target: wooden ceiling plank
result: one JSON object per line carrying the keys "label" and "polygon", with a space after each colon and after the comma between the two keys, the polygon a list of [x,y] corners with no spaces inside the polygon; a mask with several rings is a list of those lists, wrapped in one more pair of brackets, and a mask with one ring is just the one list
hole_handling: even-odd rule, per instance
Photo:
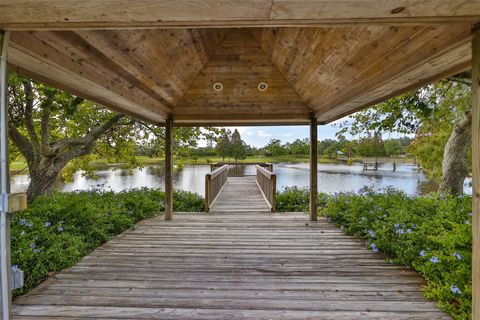
{"label": "wooden ceiling plank", "polygon": [[141,60],[137,52],[145,52],[150,49],[144,47],[150,43],[143,39],[139,39],[135,37],[135,32],[120,33],[109,31],[77,31],[76,33],[93,47],[100,51],[107,56],[118,65],[122,67],[133,76],[135,77],[145,85],[149,87],[165,101],[167,105],[171,106],[176,102],[174,94],[169,86],[158,79],[163,79],[164,75],[160,74],[156,74],[152,71],[157,69],[155,64],[151,64],[148,58]]}
{"label": "wooden ceiling plank", "polygon": [[[425,27],[404,27],[400,29],[393,27],[382,27],[380,31],[374,37],[370,36],[362,39],[360,43],[356,42],[357,46],[353,52],[342,60],[340,65],[335,65],[333,69],[323,70],[324,74],[329,74],[332,76],[327,79],[318,78],[318,82],[323,84],[323,91],[328,92],[337,88],[342,88],[349,87],[351,82],[355,81],[357,76],[361,75],[366,70],[372,66],[372,62],[380,61],[386,58],[403,45],[425,31]],[[310,83],[315,80],[310,79]]]}
{"label": "wooden ceiling plank", "polygon": [[[22,33],[12,33],[12,46],[25,53],[41,61],[46,62],[50,65],[56,65],[56,69],[61,68],[69,71],[69,75],[83,78],[88,81],[104,88],[104,90],[113,92],[117,95],[123,97],[132,103],[162,114],[169,110],[146,94],[141,91],[134,90],[134,86],[119,76],[111,74],[101,66],[93,66],[91,59],[83,59],[78,56],[76,52],[69,54],[68,50],[72,50],[67,46],[58,48],[50,46],[45,39],[39,39],[35,33]],[[56,73],[50,73],[53,80],[58,82],[67,81],[66,79],[61,79]],[[36,65],[28,64],[16,65],[25,69],[34,69]],[[15,56],[11,55],[9,61],[13,61]],[[66,72],[61,75],[65,76]]]}
{"label": "wooden ceiling plank", "polygon": [[[374,102],[378,102],[382,101],[387,97],[395,96],[397,92],[404,92],[408,90],[412,90],[420,87],[433,81],[437,81],[469,69],[471,67],[470,60],[471,51],[470,42],[465,42],[465,44],[443,55],[428,61],[423,65],[408,72],[391,79],[388,83],[378,87],[373,90],[346,103],[338,106],[330,111],[319,115],[323,120],[331,118],[339,114],[343,114],[359,108],[370,105]],[[434,74],[434,78],[427,75]],[[456,64],[450,64],[453,60]]]}
{"label": "wooden ceiling plank", "polygon": [[[242,119],[250,114],[255,114],[265,119],[275,113],[301,112],[308,119],[308,108],[290,85],[283,77],[247,29],[232,29],[225,39],[212,56],[209,62],[191,85],[173,111],[176,118],[189,115],[209,114],[212,118],[219,114],[226,119]],[[264,92],[259,91],[257,87],[258,83],[263,81],[268,84],[268,89]],[[221,82],[224,87],[222,91],[216,92],[211,86],[216,82]]]}
{"label": "wooden ceiling plank", "polygon": [[416,37],[416,41],[409,41],[393,53],[383,59],[378,61],[369,68],[360,74],[354,74],[347,91],[344,87],[337,89],[344,94],[340,95],[334,90],[330,96],[325,96],[313,102],[317,111],[324,111],[345,102],[353,99],[364,92],[370,91],[388,81],[396,75],[402,74],[413,69],[429,60],[446,53],[455,48],[462,42],[467,41],[470,37],[470,32],[465,28],[437,28],[431,30],[430,34],[424,34],[420,37]]}
{"label": "wooden ceiling plank", "polygon": [[70,57],[77,60],[80,65],[100,74],[100,76],[111,81],[121,87],[120,92],[136,96],[143,101],[143,104],[154,106],[163,109],[168,112],[172,106],[160,96],[153,91],[150,87],[145,85],[135,77],[129,73],[121,66],[97,49],[96,47],[92,46],[81,37],[73,32],[69,31],[67,32],[47,32],[35,33],[36,37],[51,47],[63,52]]}
{"label": "wooden ceiling plank", "polygon": [[[469,70],[471,67],[471,60],[467,59],[467,61],[449,68],[444,65],[445,71],[441,72],[429,77],[421,77],[426,75],[424,72],[417,76],[414,82],[408,85],[397,88],[393,87],[382,87],[383,91],[376,100],[372,100],[371,97],[365,99],[366,102],[356,104],[352,106],[345,105],[341,106],[337,109],[332,109],[323,113],[316,113],[318,121],[325,124],[339,119],[366,108],[372,106],[385,100],[402,94],[409,91],[418,89],[424,86],[441,80],[453,75]],[[414,75],[411,73],[402,77],[412,78]],[[398,81],[402,80],[400,77]]]}
{"label": "wooden ceiling plank", "polygon": [[[49,60],[43,60],[39,57],[35,55],[25,51],[14,44],[9,47],[9,62],[14,66],[10,68],[21,74],[58,88],[112,108],[117,111],[132,115],[138,118],[146,120],[153,123],[163,122],[166,117],[167,113],[156,110],[150,110],[142,105],[138,105],[122,96],[101,86],[96,83],[92,82],[77,74],[69,70],[64,69],[57,65],[52,64]],[[23,68],[22,66],[28,66],[28,69]]]}
{"label": "wooden ceiling plank", "polygon": [[354,17],[369,17],[370,19],[392,17],[434,17],[432,16],[443,17],[454,16],[458,14],[466,16],[479,12],[478,2],[472,1],[447,1],[427,0],[423,1],[413,0],[387,0],[365,1],[350,0],[336,1],[308,0],[274,0],[272,8],[272,18],[277,19],[295,19],[299,17],[303,19],[315,19],[319,17],[327,17],[339,19],[348,19]]}
{"label": "wooden ceiling plank", "polygon": [[477,0],[341,0],[191,0],[135,0],[94,0],[72,1],[42,0],[3,0],[0,4],[1,19],[0,28],[12,30],[24,29],[35,30],[44,29],[71,30],[76,28],[91,29],[114,28],[203,27],[300,26],[341,25],[367,23],[399,24],[404,23],[444,23],[460,21],[478,21],[480,11]]}

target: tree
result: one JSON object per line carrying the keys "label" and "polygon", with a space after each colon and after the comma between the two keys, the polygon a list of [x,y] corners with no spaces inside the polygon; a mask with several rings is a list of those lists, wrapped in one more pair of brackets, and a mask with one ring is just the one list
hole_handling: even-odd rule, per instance
{"label": "tree", "polygon": [[308,155],[310,151],[310,145],[309,140],[310,139],[306,138],[302,140],[301,139],[297,139],[294,141],[285,145],[285,149],[287,149],[289,154],[296,155]]}
{"label": "tree", "polygon": [[237,161],[246,158],[247,147],[246,143],[242,140],[240,134],[237,129],[235,129],[231,137],[231,142],[230,153],[233,158]]}
{"label": "tree", "polygon": [[286,149],[282,145],[280,140],[278,139],[271,139],[270,141],[264,148],[267,154],[267,156],[272,156],[274,157],[284,155],[286,154]]}
{"label": "tree", "polygon": [[468,153],[470,148],[471,134],[471,85],[467,74],[462,74],[386,101],[353,116],[354,121],[351,126],[344,126],[343,132],[348,131],[354,135],[367,132],[382,132],[391,131],[409,134],[415,134],[415,138],[408,150],[412,155],[416,156],[429,177],[440,180],[439,192],[447,192],[460,195],[463,191],[463,183],[469,171]]}
{"label": "tree", "polygon": [[222,161],[225,161],[225,157],[230,156],[231,152],[231,143],[230,138],[231,132],[228,130],[223,133],[217,141],[215,149],[220,156],[222,156]]}
{"label": "tree", "polygon": [[[61,173],[68,177],[75,171],[82,169],[91,174],[93,170],[89,165],[91,160],[102,157],[111,162],[127,162],[130,167],[139,166],[135,156],[135,149],[137,144],[163,143],[164,128],[137,121],[124,115],[113,112],[91,102],[26,78],[11,74],[9,78],[9,135],[12,142],[12,154],[19,152],[27,162],[30,178],[30,183],[27,192],[30,202],[40,195],[51,193],[58,177]],[[189,144],[196,143],[196,138],[202,135],[200,128],[178,128],[174,133],[179,144]]]}

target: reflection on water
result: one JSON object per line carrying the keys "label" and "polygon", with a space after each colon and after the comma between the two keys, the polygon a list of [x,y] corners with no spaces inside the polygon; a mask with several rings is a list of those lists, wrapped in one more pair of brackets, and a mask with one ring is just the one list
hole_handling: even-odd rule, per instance
{"label": "reflection on water", "polygon": [[[410,165],[397,165],[397,169],[394,173],[390,164],[386,164],[380,167],[378,171],[369,170],[364,171],[361,164],[348,165],[344,164],[318,164],[318,186],[319,192],[332,193],[344,191],[351,191],[355,192],[365,186],[372,186],[376,188],[384,188],[390,185],[409,194],[423,194],[437,189],[436,185],[431,183],[422,173],[417,172],[416,166]],[[151,165],[141,169],[133,170],[133,174],[128,174],[128,170],[116,169],[96,171],[98,178],[97,180],[82,176],[81,172],[76,173],[72,182],[64,184],[59,183],[58,188],[64,191],[87,190],[101,186],[114,191],[121,191],[126,189],[146,187],[155,188],[164,188],[163,180],[164,170],[163,165]],[[274,170],[277,175],[277,190],[288,186],[309,187],[309,163],[303,163],[291,164],[287,163],[274,164]],[[198,165],[196,166],[186,166],[174,175],[174,186],[179,189],[191,191],[203,195],[204,189],[205,174],[211,169],[208,165]],[[25,175],[12,176],[12,192],[18,192],[25,191],[28,186],[29,178]],[[245,174],[255,175],[255,167],[251,165],[245,167]],[[467,192],[472,192],[466,186]]]}

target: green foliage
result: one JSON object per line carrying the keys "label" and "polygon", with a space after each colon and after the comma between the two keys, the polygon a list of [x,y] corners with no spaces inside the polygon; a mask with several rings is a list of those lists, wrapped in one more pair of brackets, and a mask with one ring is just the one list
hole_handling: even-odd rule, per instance
{"label": "green foliage", "polygon": [[[341,125],[342,129],[339,134],[347,132],[355,136],[374,133],[391,132],[415,135],[415,139],[407,151],[418,159],[422,167],[429,177],[438,180],[442,175],[442,163],[445,146],[454,128],[471,108],[471,89],[467,81],[449,80],[439,82],[388,100],[364,111],[352,115],[353,123],[345,123]],[[388,155],[392,152],[392,145],[386,145],[385,150]]]}
{"label": "green foliage", "polygon": [[287,150],[285,146],[281,144],[281,140],[277,139],[271,139],[270,141],[264,148],[265,151],[267,156],[274,156],[272,157],[281,156],[287,154]]}
{"label": "green foliage", "polygon": [[[310,193],[309,188],[300,188],[296,186],[291,187],[286,187],[281,191],[276,193],[276,208],[278,212],[309,212],[309,205]],[[325,204],[327,199],[327,195],[319,192],[318,199],[318,203],[320,207]]]}
{"label": "green foliage", "polygon": [[[28,164],[31,182],[28,192],[30,199],[34,199],[37,195],[50,192],[57,177],[61,173],[65,180],[69,180],[75,171],[84,170],[86,175],[95,177],[94,168],[90,165],[93,161],[101,158],[109,163],[122,163],[130,169],[142,166],[135,157],[136,153],[152,157],[163,155],[165,128],[149,124],[111,111],[97,104],[43,84],[12,73],[9,77],[9,121],[11,144],[11,161],[17,159],[20,153]],[[215,128],[180,127],[173,129],[175,148],[180,149],[184,146],[197,146],[197,141],[202,138],[211,139],[223,130]]]}
{"label": "green foliage", "polygon": [[245,159],[247,155],[247,152],[249,148],[246,144],[241,138],[240,134],[236,128],[233,133],[229,130],[224,132],[218,140],[215,148],[218,154],[218,155],[222,156],[223,161],[227,157],[233,157],[236,161]]}
{"label": "green foliage", "polygon": [[[87,192],[55,193],[50,196],[39,197],[29,206],[27,210],[14,215],[11,231],[12,247],[12,265],[18,265],[25,273],[25,287],[15,290],[14,295],[22,294],[34,287],[53,273],[71,266],[88,253],[112,237],[135,225],[140,220],[151,217],[164,210],[165,194],[161,190],[144,188],[131,190],[118,193],[96,190]],[[178,190],[174,194],[174,210],[186,212],[200,212],[204,210],[204,200],[196,194]]]}
{"label": "green foliage", "polygon": [[231,132],[229,131],[225,131],[220,137],[217,141],[216,146],[215,148],[218,154],[219,155],[224,159],[225,157],[229,157],[231,153],[230,148],[231,150],[231,143],[230,138]]}
{"label": "green foliage", "polygon": [[231,137],[231,145],[230,149],[231,155],[236,161],[245,159],[246,157],[247,146],[246,144],[241,138],[240,134],[237,129],[235,129]]}
{"label": "green foliage", "polygon": [[378,194],[371,189],[365,188],[360,195],[343,193],[330,197],[321,211],[330,218],[348,234],[364,238],[369,248],[375,248],[389,256],[392,262],[414,268],[428,281],[425,293],[426,298],[437,300],[440,308],[449,313],[456,319],[469,319],[471,304],[471,250],[472,246],[471,217],[471,197],[457,197],[433,195],[421,197],[409,197],[404,193],[390,189]]}
{"label": "green foliage", "polygon": [[[402,192],[389,188],[377,193],[372,188],[365,188],[358,193],[339,193],[331,196],[319,194],[319,205],[321,213],[332,220],[348,234],[365,239],[368,248],[377,250],[388,256],[391,262],[410,267],[418,271],[427,281],[425,296],[430,299],[437,300],[440,308],[452,315],[454,319],[469,319],[471,311],[471,261],[472,239],[471,222],[472,198],[433,194],[426,196],[411,197]],[[308,212],[309,198],[308,189],[294,187],[285,189],[277,194],[277,210],[281,212]]]}

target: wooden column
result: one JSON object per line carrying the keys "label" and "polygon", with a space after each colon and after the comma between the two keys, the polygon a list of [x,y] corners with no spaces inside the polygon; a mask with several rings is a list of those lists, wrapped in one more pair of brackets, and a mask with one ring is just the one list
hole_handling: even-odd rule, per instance
{"label": "wooden column", "polygon": [[473,30],[472,51],[472,153],[473,157],[472,162],[472,175],[473,181],[472,186],[473,196],[472,213],[473,220],[472,227],[472,233],[473,237],[472,246],[473,253],[472,262],[472,320],[480,320],[480,27]]}
{"label": "wooden column", "polygon": [[173,167],[172,154],[173,136],[172,132],[173,128],[173,119],[171,115],[166,119],[165,134],[165,220],[172,220],[173,204],[173,181],[172,177]]}
{"label": "wooden column", "polygon": [[11,284],[10,237],[10,224],[11,220],[10,209],[10,188],[8,158],[8,131],[7,82],[7,54],[10,32],[0,32],[0,302],[2,319],[6,320],[10,319],[11,303]]}
{"label": "wooden column", "polygon": [[318,196],[317,179],[318,168],[317,151],[317,120],[314,113],[313,115],[312,113],[310,123],[310,221],[317,221],[317,200]]}

